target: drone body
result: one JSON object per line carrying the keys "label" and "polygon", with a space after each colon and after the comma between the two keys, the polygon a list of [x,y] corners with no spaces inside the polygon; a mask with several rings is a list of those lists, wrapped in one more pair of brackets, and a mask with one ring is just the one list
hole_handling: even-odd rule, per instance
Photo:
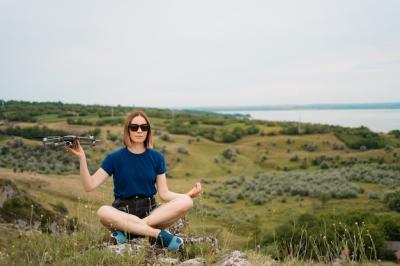
{"label": "drone body", "polygon": [[44,146],[51,146],[55,147],[60,146],[67,146],[71,148],[75,148],[76,147],[77,139],[81,145],[88,145],[95,146],[97,141],[98,142],[101,140],[96,140],[94,136],[85,137],[81,137],[73,135],[68,135],[66,136],[54,136],[44,137],[42,140]]}

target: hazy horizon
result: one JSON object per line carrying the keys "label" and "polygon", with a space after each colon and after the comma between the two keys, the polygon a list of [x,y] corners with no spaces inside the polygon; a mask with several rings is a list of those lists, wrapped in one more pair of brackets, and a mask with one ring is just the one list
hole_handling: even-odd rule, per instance
{"label": "hazy horizon", "polygon": [[[349,109],[346,107],[350,106],[349,110],[350,109],[363,109],[366,105],[365,109],[379,109],[382,105],[384,110],[388,108],[400,109],[400,101],[398,102],[360,102],[338,103],[321,103],[299,104],[275,104],[253,105],[223,105],[213,106],[209,105],[199,106],[182,106],[178,107],[172,106],[161,107],[155,106],[141,106],[133,105],[137,107],[150,108],[159,108],[182,109],[205,110],[205,111],[210,110],[224,111],[227,110],[240,110],[244,111],[251,110],[256,110],[259,108],[272,108],[271,111],[275,110],[274,108],[278,108],[277,110],[289,110],[287,108],[291,109],[294,108],[306,108],[304,107],[316,108],[320,107],[322,108],[331,106],[335,109]],[[92,105],[115,106],[122,106],[126,107],[130,105],[114,104],[115,105],[106,104],[93,104],[77,102],[53,101],[34,101],[30,100],[10,99],[0,99],[0,104],[4,101],[21,101],[43,103],[49,102],[50,103],[60,102],[64,104],[73,104]]]}

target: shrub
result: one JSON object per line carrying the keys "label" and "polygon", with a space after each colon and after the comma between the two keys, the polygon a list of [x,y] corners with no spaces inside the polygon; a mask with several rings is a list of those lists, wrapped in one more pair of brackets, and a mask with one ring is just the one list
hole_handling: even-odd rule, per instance
{"label": "shrub", "polygon": [[332,145],[332,149],[335,150],[344,150],[345,146],[342,144],[333,143]]}
{"label": "shrub", "polygon": [[304,158],[300,165],[300,168],[303,169],[307,169],[308,167],[307,158]]}
{"label": "shrub", "polygon": [[[119,139],[119,138],[118,134],[114,134],[109,132],[107,132],[107,136],[106,138],[111,141],[114,142],[118,141]],[[121,139],[122,141],[122,138]]]}
{"label": "shrub", "polygon": [[268,161],[268,157],[266,155],[262,155],[260,158],[260,160],[259,160],[261,163],[266,161],[267,159]]}
{"label": "shrub", "polygon": [[312,143],[308,144],[302,147],[306,148],[304,149],[310,152],[312,152],[316,151],[318,147],[317,146],[315,143]]}
{"label": "shrub", "polygon": [[247,135],[253,135],[259,133],[259,128],[253,124],[253,125],[248,126],[250,127],[246,127],[245,131]]}
{"label": "shrub", "polygon": [[235,161],[237,154],[235,150],[229,148],[225,149],[222,153],[222,156],[226,159],[231,161]]}
{"label": "shrub", "polygon": [[379,220],[380,224],[380,226],[383,230],[385,234],[385,239],[392,241],[400,241],[400,224],[399,220],[400,220],[398,216],[391,214],[386,214],[381,216]]}
{"label": "shrub", "polygon": [[166,134],[164,134],[160,136],[160,139],[167,142],[172,142],[172,137],[171,139],[170,135]]}
{"label": "shrub", "polygon": [[279,132],[282,134],[289,135],[297,135],[301,134],[299,132],[299,127],[295,125],[296,126],[291,126],[283,129]]}
{"label": "shrub", "polygon": [[[8,143],[0,149],[7,151],[8,152],[0,157],[0,165],[15,169],[15,172],[23,170],[24,171],[31,171],[41,173],[51,174],[70,173],[79,170],[79,162],[75,160],[72,156],[66,153],[64,149],[49,147],[44,147],[41,145],[26,145],[21,139],[17,139]],[[90,152],[87,154],[88,164],[90,171],[96,170],[96,163],[91,160]]]}
{"label": "shrub", "polygon": [[123,125],[125,121],[125,119],[123,118],[104,118],[96,121],[95,125],[97,126],[112,125]]}
{"label": "shrub", "polygon": [[320,164],[320,168],[324,170],[329,169],[329,164],[325,161],[324,161]]}
{"label": "shrub", "polygon": [[396,138],[400,138],[400,130],[391,130],[388,134],[396,136],[394,137]]}
{"label": "shrub", "polygon": [[388,207],[390,209],[395,211],[400,212],[400,191],[396,191],[396,192],[387,193],[384,197],[384,201]]}
{"label": "shrub", "polygon": [[338,127],[333,130],[337,138],[344,142],[348,147],[355,149],[360,149],[363,145],[367,149],[375,149],[382,148],[388,143],[382,136],[377,133],[373,132],[366,127],[363,126],[358,128],[342,128]]}
{"label": "shrub", "polygon": [[299,160],[299,156],[297,154],[293,154],[289,159],[289,161],[294,162],[298,161]]}
{"label": "shrub", "polygon": [[379,193],[372,191],[368,193],[368,197],[371,199],[379,199]]}
{"label": "shrub", "polygon": [[362,151],[362,152],[367,150],[367,147],[363,145],[361,146],[360,147],[360,151]]}
{"label": "shrub", "polygon": [[178,147],[178,151],[177,149],[178,153],[180,153],[185,155],[189,155],[189,151],[184,147]]}

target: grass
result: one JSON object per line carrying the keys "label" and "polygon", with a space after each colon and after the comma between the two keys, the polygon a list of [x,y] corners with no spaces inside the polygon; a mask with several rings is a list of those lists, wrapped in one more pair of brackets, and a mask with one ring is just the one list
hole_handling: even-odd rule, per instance
{"label": "grass", "polygon": [[[154,136],[156,148],[160,149],[163,145],[167,146],[166,160],[169,164],[167,176],[169,188],[175,192],[187,192],[195,182],[201,179],[211,182],[221,183],[230,178],[242,175],[249,176],[264,172],[275,171],[277,166],[283,168],[298,169],[303,157],[310,162],[313,158],[323,155],[333,157],[338,155],[344,159],[352,157],[363,159],[382,156],[391,157],[382,149],[362,152],[350,149],[332,150],[331,143],[343,144],[333,133],[297,136],[262,136],[256,135],[244,137],[233,143],[227,144],[214,142],[201,137],[197,141],[191,136],[170,134],[174,142],[163,141],[158,136]],[[247,227],[252,223],[235,224],[227,221],[229,217],[259,216],[259,229],[263,231],[272,230],[280,224],[303,213],[326,212],[352,208],[381,210],[385,208],[381,200],[370,199],[367,193],[371,191],[377,192],[382,196],[389,189],[382,185],[357,182],[356,184],[364,188],[365,192],[355,199],[336,200],[331,199],[323,205],[319,199],[286,197],[286,202],[281,201],[282,197],[277,197],[260,206],[255,206],[247,201],[239,201],[234,204],[222,204],[207,196],[201,197],[195,201],[214,207],[227,217],[213,217],[203,216],[194,209],[190,215],[190,233],[196,234],[211,233],[217,234],[226,248],[254,248],[251,238],[253,231]],[[112,201],[112,178],[95,191],[87,194],[83,191],[78,173],[71,175],[41,175],[34,173],[15,173],[11,170],[0,168],[0,177],[11,178],[48,207],[58,202],[63,202],[69,211],[69,215],[78,217],[94,228],[93,235],[101,234],[102,229],[95,215],[97,208],[104,204],[110,205]],[[66,240],[68,246],[63,246],[55,240],[38,239],[34,241],[43,241],[43,246],[37,247],[43,257],[29,257],[40,263],[47,260],[43,253],[59,254],[57,250],[66,249],[74,255],[65,261],[55,261],[62,264],[75,263],[79,264],[85,262],[84,256],[74,253],[72,238]],[[98,146],[86,151],[101,161],[105,154],[121,146],[106,140],[107,129],[114,134],[122,134],[121,126],[104,126],[99,138],[103,140]],[[40,118],[40,122],[51,128],[57,129],[67,127],[72,130],[85,133],[93,127],[74,125],[66,125],[65,120],[46,115]],[[83,252],[88,258],[87,262],[93,262],[99,264],[109,264],[113,256],[89,249]],[[239,149],[236,163],[223,159],[221,154],[226,148]],[[165,119],[155,118],[151,122],[161,133],[165,133]],[[302,147],[310,143],[317,143],[318,149],[314,152],[308,152]],[[280,127],[270,127],[262,125],[260,129],[265,133],[279,131]],[[189,151],[189,155],[184,155],[177,152],[178,147],[183,146]],[[204,192],[213,188],[213,183],[203,183]],[[290,157],[295,153],[299,156],[299,162],[290,162]],[[264,163],[259,163],[259,158],[264,155],[268,158]],[[251,253],[257,262],[259,253]],[[1,137],[0,142],[6,142],[9,138]],[[206,248],[199,248],[201,252],[207,253]],[[121,264],[130,263],[121,258]],[[218,158],[220,162],[215,164],[214,158]],[[41,182],[41,186],[30,185]],[[287,143],[288,139],[293,140],[292,144]],[[48,247],[54,241],[55,247]],[[304,171],[314,171],[311,167]],[[175,162],[178,156],[181,162]]]}
{"label": "grass", "polygon": [[[179,192],[184,192],[189,190],[195,182],[201,179],[210,181],[221,182],[233,176],[250,175],[260,172],[274,171],[277,165],[282,166],[295,167],[300,163],[288,161],[293,152],[298,154],[300,158],[311,158],[322,155],[332,156],[339,155],[344,158],[354,156],[367,158],[384,154],[383,150],[377,150],[364,152],[354,151],[348,149],[335,151],[330,148],[326,141],[340,143],[333,134],[323,134],[319,135],[291,136],[249,136],[231,144],[216,143],[203,138],[188,145],[188,140],[194,140],[192,136],[178,135],[171,135],[174,142],[165,142],[155,136],[155,142],[158,149],[167,144],[166,162],[171,162],[179,155],[181,162],[173,164],[173,168],[169,166],[167,175],[170,189]],[[56,199],[65,202],[67,207],[73,206],[73,198],[79,197],[92,200],[99,206],[103,204],[110,204],[112,200],[112,182],[111,178],[94,192],[88,194],[83,191],[78,175],[63,176],[28,174],[30,173],[15,174],[8,170],[2,168],[0,175],[11,175],[18,179],[32,181],[32,176],[50,183],[41,189],[32,189],[32,193],[45,202],[52,202]],[[282,221],[289,214],[295,215],[310,211],[321,204],[318,200],[306,199],[298,203],[294,198],[288,197],[287,203],[281,203],[278,198],[261,206],[252,206],[251,204],[241,203],[230,205],[228,209],[231,213],[237,213],[244,209],[250,214],[259,213],[263,214],[261,220],[264,230],[271,229]],[[327,206],[337,206],[347,208],[351,208],[355,206],[367,206],[369,202],[375,203],[377,208],[384,206],[380,202],[366,199],[368,191],[385,191],[385,187],[366,183],[364,196],[358,199],[337,201],[331,200]],[[120,131],[120,126],[102,128],[101,138],[105,140],[100,146],[87,151],[100,159],[105,156],[98,149],[105,146],[108,153],[119,146],[104,139],[106,130],[116,132]],[[238,149],[240,153],[234,163],[222,159],[222,151],[228,147]],[[316,152],[305,152],[301,145],[315,142],[319,148]],[[264,150],[268,150],[266,165],[261,165],[256,162]],[[212,206],[227,209],[223,206],[205,197],[203,201]],[[188,150],[190,155],[184,155],[177,153],[177,148],[183,146]],[[212,184],[203,184],[203,190],[207,191],[212,188]],[[48,126],[56,128],[62,127],[63,123],[55,123]],[[164,119],[158,119],[154,126],[162,126]],[[76,126],[86,132],[91,127]],[[221,162],[217,164],[213,161],[216,156]],[[287,139],[291,139],[295,143],[287,144]],[[290,154],[286,151],[291,148]],[[258,141],[261,145],[257,146]]]}

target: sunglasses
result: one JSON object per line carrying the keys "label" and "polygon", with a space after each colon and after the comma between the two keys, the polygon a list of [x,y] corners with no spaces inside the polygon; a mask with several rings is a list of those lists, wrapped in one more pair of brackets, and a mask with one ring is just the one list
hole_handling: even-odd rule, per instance
{"label": "sunglasses", "polygon": [[143,132],[149,131],[150,127],[150,125],[148,124],[140,124],[142,125],[136,124],[130,124],[129,126],[129,130],[135,132],[139,130],[139,128],[143,131],[145,131]]}

